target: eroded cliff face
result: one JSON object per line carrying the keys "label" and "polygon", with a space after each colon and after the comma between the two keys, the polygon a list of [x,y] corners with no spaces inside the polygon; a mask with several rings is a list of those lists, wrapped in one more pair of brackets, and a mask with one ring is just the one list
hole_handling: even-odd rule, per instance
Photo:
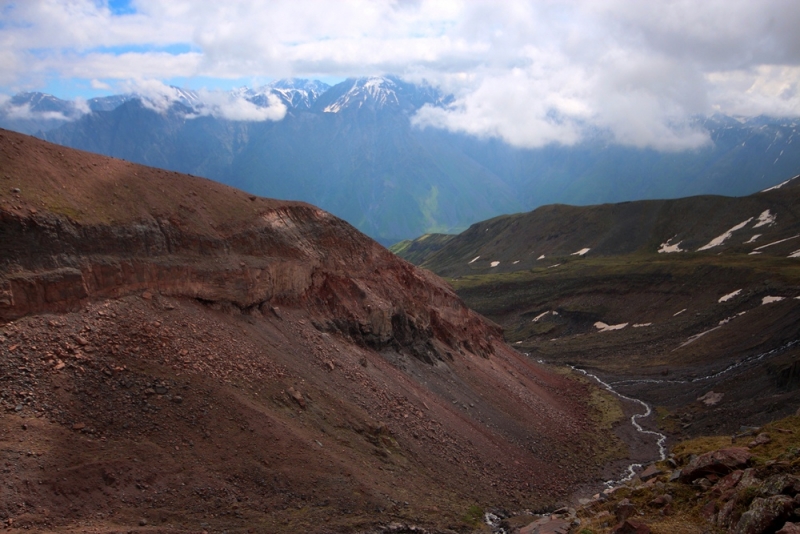
{"label": "eroded cliff face", "polygon": [[[547,370],[504,344],[500,328],[465,307],[446,282],[401,260],[342,221],[308,204],[257,198],[212,182],[73,151],[7,132],[0,132],[0,372],[4,378],[0,404],[10,415],[0,422],[0,444],[24,424],[24,447],[45,451],[36,464],[5,454],[16,481],[0,489],[0,503],[22,494],[29,504],[0,510],[4,517],[28,512],[31,525],[55,530],[92,517],[100,530],[131,526],[144,506],[161,509],[159,521],[194,525],[203,520],[221,528],[261,526],[262,531],[357,529],[397,520],[462,530],[468,506],[545,507],[568,495],[579,484],[602,478],[598,463],[611,457],[598,447],[587,385]],[[21,481],[41,477],[39,465],[62,472],[28,488]],[[161,497],[124,497],[153,487]],[[198,496],[217,516],[196,507]],[[145,454],[152,459],[144,466],[135,459]],[[238,512],[228,515],[234,494]]]}
{"label": "eroded cliff face", "polygon": [[447,351],[467,350],[489,355],[493,342],[501,341],[501,331],[466,308],[442,281],[404,262],[330,214],[306,205],[291,205],[261,210],[248,228],[219,235],[200,234],[169,219],[149,219],[109,225],[84,225],[51,213],[22,214],[0,211],[4,247],[3,278],[0,288],[0,319],[9,320],[36,313],[73,311],[93,300],[156,291],[164,295],[232,305],[242,310],[265,310],[282,305],[303,306],[316,316],[321,330],[342,332],[361,343],[378,349],[388,346],[407,348],[422,359],[443,358]]}

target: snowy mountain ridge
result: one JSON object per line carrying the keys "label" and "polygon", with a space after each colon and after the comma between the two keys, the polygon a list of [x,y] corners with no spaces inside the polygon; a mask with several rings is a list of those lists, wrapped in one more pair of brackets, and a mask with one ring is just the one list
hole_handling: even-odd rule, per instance
{"label": "snowy mountain ridge", "polygon": [[343,95],[335,101],[324,108],[323,111],[327,113],[337,113],[346,108],[354,106],[359,109],[366,104],[373,103],[379,107],[383,107],[389,105],[399,105],[399,100],[397,94],[397,84],[389,78],[375,77],[357,79],[351,88]]}

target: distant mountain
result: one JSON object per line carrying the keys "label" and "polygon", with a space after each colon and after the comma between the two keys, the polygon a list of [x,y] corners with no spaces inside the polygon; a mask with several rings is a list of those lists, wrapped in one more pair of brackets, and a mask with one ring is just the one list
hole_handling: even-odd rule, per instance
{"label": "distant mountain", "polygon": [[324,86],[310,82],[281,82],[256,91],[240,93],[253,103],[265,102],[267,92],[279,93],[289,109],[285,119],[275,122],[226,121],[209,115],[190,119],[194,107],[182,101],[161,114],[135,99],[109,112],[95,112],[43,135],[46,139],[69,146],[182,172],[206,176],[257,194],[285,199],[301,199],[320,205],[387,245],[429,231],[451,231],[463,229],[474,217],[485,218],[504,211],[522,209],[509,185],[444,142],[428,143],[424,132],[411,126],[409,116],[424,103],[440,103],[444,98],[431,88],[414,86],[393,78],[350,79],[320,93]]}
{"label": "distant mountain", "polygon": [[[496,139],[474,137],[432,128],[412,127],[411,118],[423,105],[446,106],[452,98],[427,85],[412,85],[392,76],[350,79],[331,87],[311,80],[281,80],[256,89],[240,88],[228,94],[262,108],[278,101],[288,108],[283,120],[273,121],[228,120],[210,111],[197,93],[176,90],[170,105],[159,111],[142,97],[124,96],[115,107],[113,101],[89,102],[91,113],[68,116],[69,120],[25,126],[29,132],[35,127],[41,137],[65,145],[210,178],[262,195],[313,202],[347,220],[385,245],[429,233],[458,233],[476,221],[552,203],[587,204],[708,194],[745,195],[772,185],[800,171],[800,145],[793,142],[798,120],[761,117],[745,120],[722,116],[696,119],[710,134],[712,144],[693,150],[669,153],[616,145],[599,132],[576,146],[551,145],[537,149],[519,149]],[[20,125],[0,116],[0,125],[19,130]]]}
{"label": "distant mountain", "polygon": [[767,190],[744,197],[700,196],[669,200],[639,201],[588,206],[548,205],[527,213],[502,216],[475,224],[459,235],[436,237],[439,246],[429,246],[427,235],[392,248],[397,254],[440,275],[453,277],[471,274],[505,273],[550,266],[571,259],[639,254],[736,253],[800,258],[800,175]]}
{"label": "distant mountain", "polygon": [[348,80],[339,84],[322,95],[316,104],[315,111],[327,113],[344,113],[394,111],[410,114],[426,104],[440,104],[446,100],[439,92],[432,88],[424,86],[416,86],[402,81],[395,77],[370,77]]}
{"label": "distant mountain", "polygon": [[[277,96],[291,109],[304,110],[310,109],[317,99],[329,89],[330,85],[324,83],[316,80],[296,79],[285,79],[276,81],[264,87],[258,92],[262,96],[268,91]],[[265,105],[267,101],[256,98],[252,98],[253,102],[260,105]]]}
{"label": "distant mountain", "polygon": [[79,118],[84,114],[95,111],[110,111],[135,97],[131,95],[118,95],[94,98],[87,101],[69,101],[60,99],[52,95],[39,92],[27,92],[16,95],[0,107],[0,127],[6,128],[23,133],[30,134],[51,130]]}

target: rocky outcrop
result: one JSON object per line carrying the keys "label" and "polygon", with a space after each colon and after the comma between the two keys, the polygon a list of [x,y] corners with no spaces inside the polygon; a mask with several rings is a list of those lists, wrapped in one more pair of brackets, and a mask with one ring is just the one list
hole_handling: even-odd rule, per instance
{"label": "rocky outcrop", "polygon": [[[771,440],[761,440],[751,449],[743,447],[728,447],[692,454],[685,452],[671,455],[666,461],[648,466],[628,483],[596,495],[577,511],[581,525],[591,531],[622,533],[675,531],[681,524],[731,534],[773,534],[777,532],[787,534],[798,530],[796,523],[800,523],[800,476],[796,471],[800,456],[795,436],[800,428],[800,415],[769,424]],[[762,436],[768,434],[755,428],[752,432]]]}
{"label": "rocky outcrop", "polygon": [[738,468],[745,467],[750,460],[751,455],[748,449],[732,447],[706,453],[694,458],[682,471],[681,476],[681,480],[685,482],[691,482],[709,475],[723,476]]}
{"label": "rocky outcrop", "polygon": [[[358,343],[378,350],[400,348],[429,363],[463,350],[487,356],[501,336],[500,329],[468,310],[443,281],[402,261],[340,219],[308,204],[257,199],[206,181],[171,174],[172,187],[157,198],[146,198],[153,188],[160,194],[160,181],[148,184],[146,172],[161,172],[127,164],[112,177],[92,172],[106,164],[71,163],[72,152],[30,169],[14,158],[3,160],[3,169],[14,175],[26,175],[25,189],[15,188],[0,193],[0,321],[10,321],[33,313],[74,311],[92,300],[154,291],[166,296],[191,298],[206,302],[223,303],[247,311],[286,305],[303,307],[315,313],[320,330],[345,334]],[[70,184],[79,191],[56,191],[43,208],[41,197],[32,194],[57,164],[62,164],[66,176],[74,164],[88,170],[82,184]],[[98,188],[111,179],[107,196],[81,200],[80,209],[62,209],[72,198]],[[15,142],[13,134],[7,133],[0,140],[15,147],[27,143],[42,151],[44,143],[21,139]],[[144,207],[97,216],[110,202]],[[139,199],[134,192],[145,191]]]}

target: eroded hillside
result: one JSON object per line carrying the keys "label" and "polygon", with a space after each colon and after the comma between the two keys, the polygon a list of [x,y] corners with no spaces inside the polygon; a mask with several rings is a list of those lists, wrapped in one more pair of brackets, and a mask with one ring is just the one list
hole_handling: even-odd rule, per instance
{"label": "eroded hillside", "polygon": [[70,150],[4,131],[0,135],[0,365],[3,416],[0,421],[4,476],[0,488],[0,515],[12,528],[178,531],[351,531],[378,529],[394,521],[437,529],[472,529],[471,507],[544,508],[569,495],[579,485],[602,479],[602,466],[626,453],[618,439],[600,430],[612,423],[589,384],[549,370],[504,345],[500,328],[468,309],[444,281],[399,259],[340,220],[310,205],[258,198],[209,181]]}

